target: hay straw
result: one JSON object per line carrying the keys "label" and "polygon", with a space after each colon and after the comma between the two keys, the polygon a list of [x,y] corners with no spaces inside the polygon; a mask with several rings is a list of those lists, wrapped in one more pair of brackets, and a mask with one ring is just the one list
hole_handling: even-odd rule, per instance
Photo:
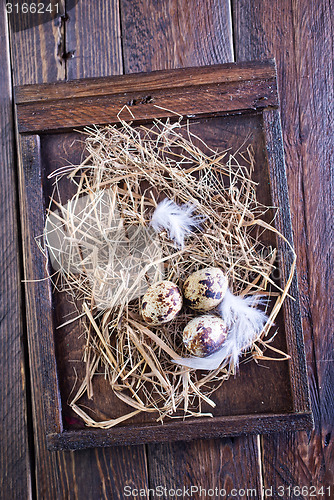
{"label": "hay straw", "polygon": [[[286,283],[281,287],[271,278],[277,251],[261,244],[262,231],[271,231],[284,240],[284,236],[261,218],[271,207],[262,206],[256,199],[256,185],[252,179],[254,160],[252,146],[233,154],[229,151],[214,151],[192,132],[189,124],[179,119],[176,123],[156,121],[151,127],[133,125],[121,120],[118,126],[85,128],[87,157],[80,166],[64,167],[50,176],[55,180],[55,190],[50,205],[44,237],[44,245],[48,250],[53,267],[58,271],[54,284],[57,288],[70,294],[77,307],[76,318],[84,316],[86,376],[69,405],[88,426],[106,428],[117,425],[141,412],[156,413],[156,419],[213,416],[202,410],[202,405],[216,406],[211,397],[215,390],[234,373],[234,367],[226,361],[219,369],[206,373],[178,366],[170,360],[186,356],[182,340],[183,327],[196,313],[185,309],[170,323],[157,327],[147,327],[140,316],[141,297],[149,285],[162,278],[171,280],[180,285],[190,273],[206,266],[218,266],[226,272],[231,290],[236,294],[260,294],[275,298],[273,305],[268,305],[269,320],[249,351],[254,360],[271,359],[263,354],[273,338],[266,338],[287,295],[294,271],[295,258]],[[165,233],[155,234],[149,225],[154,208],[166,197],[179,204],[188,203],[196,205],[195,214],[202,218],[201,231],[197,230],[186,239],[182,250],[176,250]],[[92,399],[94,374],[102,367],[115,395],[133,409],[120,418],[97,422],[79,406],[78,402],[85,392]],[[58,183],[66,175],[77,187],[76,195],[65,203],[60,198]],[[284,360],[289,357],[271,345],[272,350]],[[63,323],[74,321],[74,317]]]}

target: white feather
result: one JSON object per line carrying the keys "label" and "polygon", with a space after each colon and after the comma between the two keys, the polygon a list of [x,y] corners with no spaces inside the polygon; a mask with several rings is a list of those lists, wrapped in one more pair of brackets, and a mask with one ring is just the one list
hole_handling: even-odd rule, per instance
{"label": "white feather", "polygon": [[184,204],[180,206],[167,198],[158,204],[153,214],[150,224],[156,232],[161,232],[163,229],[167,231],[168,238],[172,240],[178,247],[183,248],[184,244],[184,239],[192,232],[192,228],[197,228],[202,221],[203,217],[196,215],[194,217],[193,213],[196,208],[193,204]]}
{"label": "white feather", "polygon": [[237,368],[239,363],[239,358],[242,353],[251,346],[261,332],[268,318],[264,312],[254,306],[264,303],[260,296],[251,296],[243,298],[232,294],[228,289],[224,299],[218,307],[218,311],[222,318],[227,324],[229,331],[226,339],[220,350],[204,358],[195,357],[185,358],[181,358],[173,361],[180,365],[192,368],[206,370],[213,370],[218,368],[225,361],[232,367]]}

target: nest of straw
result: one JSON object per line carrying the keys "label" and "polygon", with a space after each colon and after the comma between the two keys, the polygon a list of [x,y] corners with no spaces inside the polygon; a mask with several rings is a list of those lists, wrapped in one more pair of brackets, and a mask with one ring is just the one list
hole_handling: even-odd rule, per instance
{"label": "nest of straw", "polygon": [[[154,412],[159,422],[166,418],[211,415],[202,411],[202,403],[215,407],[211,395],[235,370],[226,359],[218,370],[203,372],[175,365],[171,360],[187,356],[182,341],[182,331],[187,322],[194,317],[194,312],[184,308],[172,322],[156,327],[147,326],[140,316],[141,298],[148,286],[161,278],[170,280],[181,286],[190,273],[206,266],[220,267],[228,276],[230,289],[238,295],[259,294],[272,297],[268,312],[269,319],[262,332],[247,353],[255,359],[270,359],[262,354],[272,340],[267,335],[287,293],[293,271],[283,291],[271,278],[276,256],[276,248],[267,248],[261,242],[261,232],[270,230],[282,237],[274,228],[263,221],[263,214],[270,209],[257,202],[256,185],[252,179],[254,159],[251,145],[243,152],[215,151],[192,134],[189,125],[180,119],[174,123],[157,121],[150,127],[138,126],[122,121],[116,126],[85,128],[85,145],[88,155],[81,165],[67,167],[53,174],[55,185],[44,234],[44,242],[57,275],[52,277],[55,287],[72,295],[86,336],[84,356],[87,374],[69,404],[88,426],[109,428],[141,412]],[[202,229],[186,239],[184,249],[176,249],[166,233],[156,234],[149,228],[149,222],[156,205],[166,197],[179,204],[188,203],[196,205],[196,214],[203,217]],[[103,367],[112,391],[129,406],[129,412],[120,418],[98,422],[80,406],[79,400],[85,393],[93,399],[94,376]],[[71,200],[61,201],[57,185],[64,174],[76,185],[76,194]],[[282,352],[281,360],[288,357]]]}

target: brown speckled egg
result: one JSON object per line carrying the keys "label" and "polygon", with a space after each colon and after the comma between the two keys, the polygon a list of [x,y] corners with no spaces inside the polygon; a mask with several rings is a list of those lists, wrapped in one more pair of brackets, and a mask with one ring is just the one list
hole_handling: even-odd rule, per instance
{"label": "brown speckled egg", "polygon": [[185,281],[183,287],[183,291],[186,304],[194,310],[207,311],[214,309],[223,299],[227,289],[228,283],[227,278],[221,269],[213,267],[208,267],[192,273]]}
{"label": "brown speckled egg", "polygon": [[227,335],[227,324],[220,318],[213,315],[202,315],[191,320],[184,329],[183,334],[183,341],[188,351],[190,351],[194,356],[203,357],[212,354],[220,348],[225,340]]}
{"label": "brown speckled egg", "polygon": [[152,325],[156,325],[166,323],[172,320],[177,314],[181,310],[183,301],[181,292],[176,284],[170,281],[159,281],[150,287],[145,294],[142,300],[142,316],[145,322]]}

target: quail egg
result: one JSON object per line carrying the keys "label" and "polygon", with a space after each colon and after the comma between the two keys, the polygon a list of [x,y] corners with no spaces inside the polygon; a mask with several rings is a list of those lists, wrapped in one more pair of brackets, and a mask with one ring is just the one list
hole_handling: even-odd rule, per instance
{"label": "quail egg", "polygon": [[202,315],[191,320],[184,329],[183,334],[183,342],[188,351],[194,355],[200,357],[204,357],[217,351],[222,345],[226,338],[228,329],[225,321],[218,317],[213,315]]}
{"label": "quail egg", "polygon": [[165,280],[164,281],[160,281],[152,285],[146,292],[142,300],[142,311],[141,309],[142,316],[145,322],[152,325],[156,325],[166,323],[172,320],[182,308],[183,299],[179,288],[175,283]]}
{"label": "quail egg", "polygon": [[226,276],[220,268],[208,267],[192,273],[185,281],[183,287],[183,291],[186,303],[191,309],[202,311],[208,311],[214,309],[223,299],[227,289],[228,281]]}

